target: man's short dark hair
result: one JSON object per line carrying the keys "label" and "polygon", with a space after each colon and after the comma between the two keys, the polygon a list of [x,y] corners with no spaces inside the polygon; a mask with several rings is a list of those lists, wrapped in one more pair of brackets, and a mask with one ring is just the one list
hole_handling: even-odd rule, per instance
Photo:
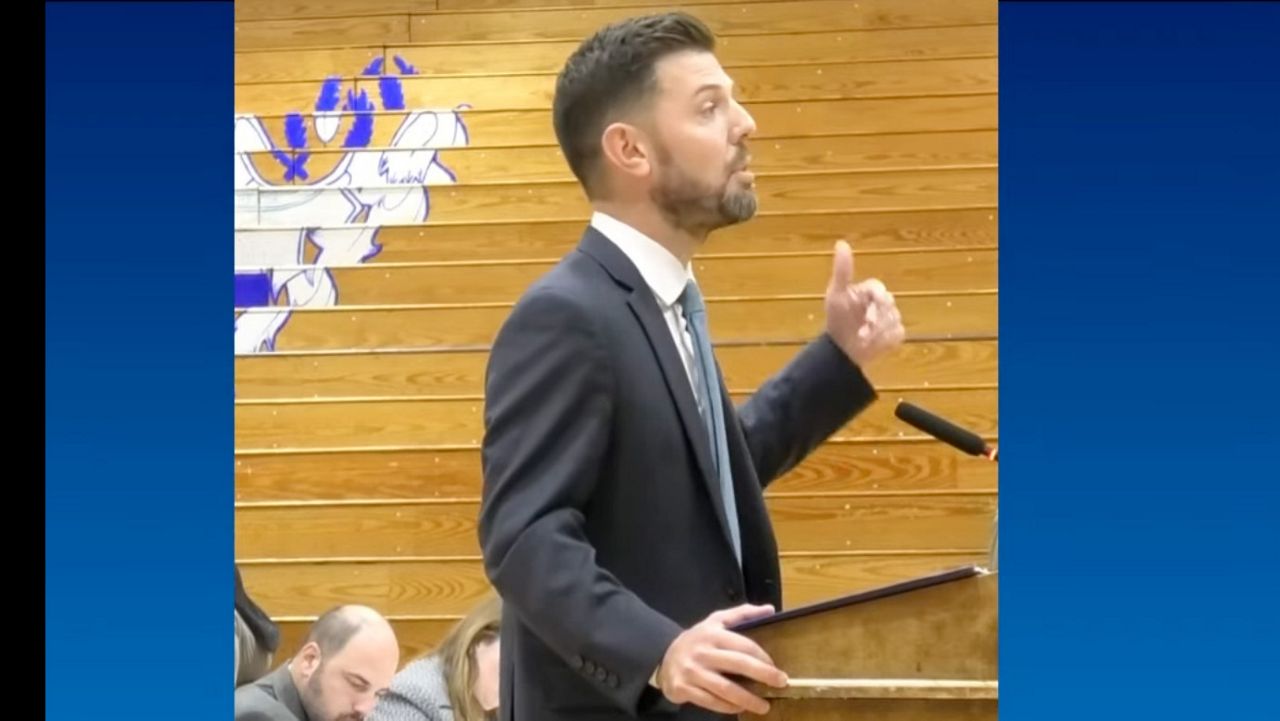
{"label": "man's short dark hair", "polygon": [[700,21],[687,13],[673,12],[627,19],[605,27],[583,42],[568,59],[557,79],[553,108],[553,124],[560,147],[571,169],[591,198],[601,155],[600,137],[604,129],[622,112],[649,98],[656,86],[655,64],[666,55],[686,50],[714,51],[715,35]]}

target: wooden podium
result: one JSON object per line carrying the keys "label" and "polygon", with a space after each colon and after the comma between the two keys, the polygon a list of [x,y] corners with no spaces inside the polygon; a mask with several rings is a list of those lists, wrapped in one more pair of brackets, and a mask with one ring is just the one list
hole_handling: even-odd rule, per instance
{"label": "wooden podium", "polygon": [[835,721],[845,719],[873,719],[877,721],[996,720],[998,700],[998,575],[972,565],[784,612],[738,626],[733,629],[755,640],[789,676],[789,688],[777,689],[750,683],[748,688],[771,703],[768,716],[743,715],[743,719],[764,718],[774,721]]}

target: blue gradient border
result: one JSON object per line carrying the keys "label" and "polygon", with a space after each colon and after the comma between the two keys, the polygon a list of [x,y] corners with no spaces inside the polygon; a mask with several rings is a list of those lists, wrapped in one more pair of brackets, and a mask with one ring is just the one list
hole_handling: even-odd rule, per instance
{"label": "blue gradient border", "polygon": [[[1277,676],[1276,551],[1277,350],[1277,155],[1279,5],[1258,3],[1001,3],[1002,435],[1002,719],[1265,718]],[[232,7],[230,3],[59,4],[47,6],[46,193],[46,718],[225,719],[231,712],[232,477],[231,218]]]}
{"label": "blue gradient border", "polygon": [[1275,409],[1280,329],[1276,300],[1280,197],[1280,5],[1272,3],[1005,3],[1000,4],[1001,414],[1001,715],[1005,719],[1273,718],[1277,663],[1277,490]]}
{"label": "blue gradient border", "polygon": [[232,715],[233,573],[232,122],[233,102],[232,3],[51,3],[45,7],[46,43],[46,320],[46,562],[45,701],[48,719],[227,719]]}

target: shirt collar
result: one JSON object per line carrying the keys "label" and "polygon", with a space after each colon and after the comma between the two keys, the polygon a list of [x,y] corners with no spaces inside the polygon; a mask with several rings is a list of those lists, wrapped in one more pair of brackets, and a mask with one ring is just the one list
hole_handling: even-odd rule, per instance
{"label": "shirt collar", "polygon": [[687,284],[693,277],[691,265],[682,263],[665,247],[629,225],[599,210],[592,214],[590,224],[618,247],[633,263],[646,283],[665,307],[670,307],[679,299]]}

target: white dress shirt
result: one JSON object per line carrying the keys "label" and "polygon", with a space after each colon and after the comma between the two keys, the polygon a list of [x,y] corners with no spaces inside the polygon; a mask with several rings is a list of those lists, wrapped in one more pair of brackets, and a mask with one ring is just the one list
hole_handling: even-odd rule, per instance
{"label": "white dress shirt", "polygon": [[693,275],[690,264],[683,264],[665,247],[634,228],[604,213],[596,211],[592,216],[590,224],[619,248],[635,266],[655,297],[683,363],[696,400],[702,403],[695,376],[693,342],[683,310],[678,300]]}

